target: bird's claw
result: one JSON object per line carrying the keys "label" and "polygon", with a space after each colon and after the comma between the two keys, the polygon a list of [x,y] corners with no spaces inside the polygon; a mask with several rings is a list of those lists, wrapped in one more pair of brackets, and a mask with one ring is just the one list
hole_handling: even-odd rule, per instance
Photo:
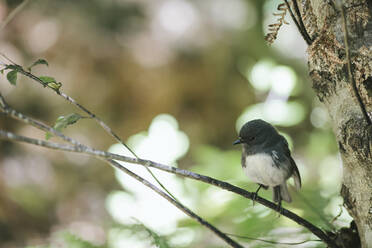
{"label": "bird's claw", "polygon": [[258,194],[257,193],[253,193],[252,200],[252,206],[254,207],[256,199],[257,199]]}
{"label": "bird's claw", "polygon": [[251,193],[253,194],[252,198],[253,206],[254,207],[255,202],[258,196],[258,193],[259,191],[263,185],[261,184],[259,184],[259,186],[255,193]]}
{"label": "bird's claw", "polygon": [[276,212],[277,211],[279,215],[278,214],[278,219],[283,213],[283,209],[281,203],[281,201],[280,201],[277,206]]}

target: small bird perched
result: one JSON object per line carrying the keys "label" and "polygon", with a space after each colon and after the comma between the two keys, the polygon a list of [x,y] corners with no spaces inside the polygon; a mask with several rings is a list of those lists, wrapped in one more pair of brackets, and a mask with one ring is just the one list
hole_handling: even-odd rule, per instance
{"label": "small bird perched", "polygon": [[241,128],[238,139],[232,144],[242,144],[242,157],[241,161],[244,172],[252,181],[260,185],[255,193],[255,197],[256,197],[261,187],[267,188],[269,187],[273,187],[273,201],[278,202],[278,206],[281,211],[281,201],[284,200],[291,203],[291,197],[288,191],[286,180],[290,177],[293,177],[296,189],[300,189],[301,185],[301,180],[299,172],[295,162],[291,156],[286,139],[276,131],[276,129],[270,124],[260,119],[256,119],[248,122]]}

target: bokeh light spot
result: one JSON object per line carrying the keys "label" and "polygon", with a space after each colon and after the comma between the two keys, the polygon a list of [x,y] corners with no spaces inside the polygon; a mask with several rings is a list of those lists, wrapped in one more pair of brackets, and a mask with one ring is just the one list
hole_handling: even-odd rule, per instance
{"label": "bokeh light spot", "polygon": [[267,60],[264,60],[257,62],[250,71],[249,75],[248,77],[250,82],[255,89],[259,91],[266,91],[270,89],[271,85],[270,75],[272,68],[276,65],[271,61]]}
{"label": "bokeh light spot", "polygon": [[48,19],[39,22],[30,29],[26,35],[27,35],[27,42],[29,49],[35,53],[41,53],[45,51],[55,44],[57,42],[59,34],[59,29],[56,20],[52,19]]}
{"label": "bokeh light spot", "polygon": [[248,121],[255,119],[262,119],[274,125],[288,126],[292,126],[298,124],[305,119],[305,108],[300,103],[296,102],[288,102],[280,100],[271,100],[264,103],[255,104],[250,106],[246,108],[237,120],[236,125],[236,130],[240,130],[241,127]]}
{"label": "bokeh light spot", "polygon": [[284,66],[278,66],[274,68],[270,74],[270,78],[273,91],[277,94],[281,96],[285,96],[285,97],[289,96],[295,85],[296,79],[296,75],[294,71],[290,67]]}
{"label": "bokeh light spot", "polygon": [[255,12],[249,2],[240,0],[228,0],[230,1],[222,0],[213,0],[209,2],[209,6],[213,20],[215,21],[217,25],[228,28],[237,29],[246,29],[253,26],[256,22],[257,17]]}
{"label": "bokeh light spot", "polygon": [[269,60],[261,60],[254,65],[250,70],[248,68],[247,72],[248,78],[253,87],[257,90],[263,92],[271,90],[277,95],[286,98],[289,96],[295,86],[297,77],[296,73],[290,67],[286,66],[276,66],[274,62]]}
{"label": "bokeh light spot", "polygon": [[326,110],[324,108],[320,107],[315,107],[312,111],[310,117],[311,124],[315,127],[319,128],[323,128],[327,126],[328,118],[328,114]]}
{"label": "bokeh light spot", "polygon": [[[185,215],[167,201],[139,182],[123,173],[122,171],[116,169],[116,177],[126,191],[113,192],[107,200],[107,208],[109,213],[119,222],[125,224],[130,223],[132,218],[134,217],[147,226],[155,230],[161,234],[169,234],[176,230],[177,223],[180,219],[185,218]],[[178,122],[173,116],[166,114],[162,114],[155,117],[150,125],[148,132],[142,132],[129,138],[128,144],[141,158],[148,159],[170,165],[176,165],[176,161],[188,152],[189,142],[188,137],[182,131],[178,130]],[[183,202],[190,204],[188,197],[184,195],[180,179],[173,175],[162,171],[152,170],[156,176],[171,192],[177,196],[182,196]],[[124,166],[138,175],[156,185],[157,183],[145,169],[140,165],[136,165],[120,162]],[[120,144],[116,144],[110,147],[109,151],[115,153],[133,157],[128,150]],[[122,245],[124,240],[119,240]],[[148,204],[152,203],[156,202],[156,204]]]}
{"label": "bokeh light spot", "polygon": [[161,27],[166,31],[176,36],[180,36],[186,33],[195,23],[197,18],[194,7],[188,2],[180,0],[175,0],[169,1],[164,2],[159,11],[157,18],[159,22]]}

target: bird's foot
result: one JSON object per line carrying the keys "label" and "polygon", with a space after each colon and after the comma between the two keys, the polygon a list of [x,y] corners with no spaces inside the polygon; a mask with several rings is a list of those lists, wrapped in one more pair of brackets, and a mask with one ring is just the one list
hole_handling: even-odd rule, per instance
{"label": "bird's foot", "polygon": [[283,213],[283,209],[281,203],[281,201],[279,201],[276,209],[278,213],[278,219]]}
{"label": "bird's foot", "polygon": [[255,193],[251,193],[253,194],[252,199],[252,204],[254,205],[252,205],[254,208],[255,200],[257,199],[258,193],[262,186],[263,188],[263,185],[261,184],[259,184],[259,186]]}
{"label": "bird's foot", "polygon": [[258,195],[256,191],[255,193],[251,193],[253,194],[252,199],[252,207],[254,207],[255,203],[256,200]]}

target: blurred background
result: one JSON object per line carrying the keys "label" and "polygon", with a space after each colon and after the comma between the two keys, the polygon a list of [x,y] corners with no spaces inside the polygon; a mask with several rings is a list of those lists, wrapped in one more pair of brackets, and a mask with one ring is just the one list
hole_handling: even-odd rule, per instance
{"label": "blurred background", "polygon": [[[63,83],[62,90],[100,117],[142,157],[214,177],[251,191],[257,187],[244,176],[240,164],[240,148],[232,146],[240,127],[248,120],[261,118],[274,124],[288,140],[303,179],[303,188],[297,193],[292,188],[293,203],[283,205],[321,228],[330,230],[349,224],[350,218],[342,207],[342,200],[339,194],[342,172],[341,163],[326,111],[314,95],[307,74],[305,45],[288,15],[285,19],[291,23],[282,27],[274,44],[270,47],[264,40],[268,24],[275,22],[276,0],[102,0],[58,1],[33,0],[0,32],[0,51],[17,63],[25,66],[42,57],[49,62],[49,67],[41,65],[33,69],[33,74],[51,76]],[[80,155],[47,150],[39,147],[0,140],[0,247],[135,247],[226,247],[225,243],[148,189],[100,161]],[[296,242],[317,239],[298,225],[260,205],[212,186],[153,170],[156,176],[181,202],[225,232],[249,237],[285,242]],[[0,75],[0,92],[13,108],[53,126],[58,116],[81,112],[49,90],[20,75],[16,87],[9,84],[4,75]],[[84,119],[66,129],[65,133],[92,147],[128,155],[130,154],[91,120]],[[0,114],[0,128],[22,135],[45,139],[45,133]],[[0,0],[0,21],[22,2],[18,0]],[[237,239],[247,247],[287,247],[246,239]],[[127,166],[145,178],[152,179],[144,169],[138,166]],[[294,247],[326,247],[321,242],[308,242]],[[271,200],[271,191],[261,190],[260,195]],[[337,220],[331,219],[340,214]]]}

